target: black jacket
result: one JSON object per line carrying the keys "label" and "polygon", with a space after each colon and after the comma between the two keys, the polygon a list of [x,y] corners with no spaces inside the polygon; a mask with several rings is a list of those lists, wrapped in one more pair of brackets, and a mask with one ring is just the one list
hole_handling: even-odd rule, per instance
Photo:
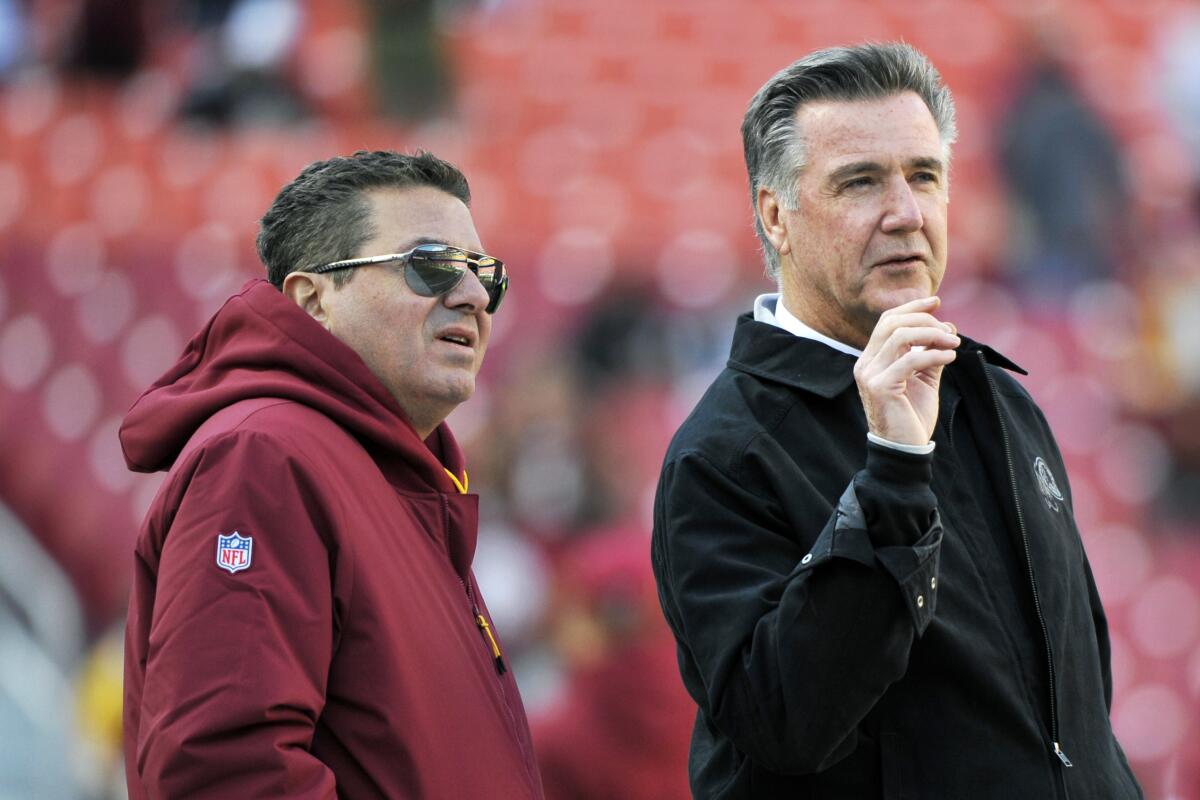
{"label": "black jacket", "polygon": [[1024,389],[1001,368],[1020,369],[990,349],[967,340],[944,374],[934,454],[912,455],[867,443],[865,418],[852,373],[855,358],[746,316],[738,320],[730,361],[673,439],[666,457],[655,503],[652,555],[662,606],[676,637],[683,680],[699,707],[691,748],[690,780],[696,798],[960,798],[1108,800],[1142,795],[1110,727],[1111,682],[1106,621],[1076,527],[1063,461],[1043,416]]}

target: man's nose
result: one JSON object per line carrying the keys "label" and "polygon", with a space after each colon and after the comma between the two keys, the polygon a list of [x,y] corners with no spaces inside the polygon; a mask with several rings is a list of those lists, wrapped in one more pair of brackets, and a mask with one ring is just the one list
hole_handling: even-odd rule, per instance
{"label": "man's nose", "polygon": [[885,200],[886,204],[881,224],[882,230],[887,233],[916,231],[923,227],[923,214],[917,198],[907,180],[898,176],[889,183],[889,189]]}

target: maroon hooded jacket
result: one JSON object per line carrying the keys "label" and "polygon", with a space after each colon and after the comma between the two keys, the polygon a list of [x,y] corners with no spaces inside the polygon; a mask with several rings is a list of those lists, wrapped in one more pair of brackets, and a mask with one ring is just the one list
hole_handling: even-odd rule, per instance
{"label": "maroon hooded jacket", "polygon": [[446,470],[466,482],[462,454],[444,423],[422,443],[391,395],[356,355],[266,281],[256,280],[230,299],[189,345],[181,360],[134,404],[119,434],[131,470],[170,470],[139,532],[126,637],[124,735],[130,798],[541,798],[542,792],[518,689],[501,656],[471,569],[477,534],[477,496],[460,492]]}

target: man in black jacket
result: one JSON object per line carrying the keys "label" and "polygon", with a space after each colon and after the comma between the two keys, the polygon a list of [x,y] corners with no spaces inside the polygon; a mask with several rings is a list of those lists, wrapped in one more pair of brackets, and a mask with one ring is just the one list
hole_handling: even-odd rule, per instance
{"label": "man in black jacket", "polygon": [[699,707],[691,749],[690,780],[697,798],[959,798],[1008,800],[1140,798],[1142,794],[1110,727],[1111,679],[1106,621],[1073,517],[1071,495],[1060,453],[1039,409],[1010,373],[1019,367],[935,316],[946,260],[949,156],[955,133],[953,99],[932,65],[908,45],[869,45],[814,52],[774,76],[752,100],[742,127],[757,230],[778,294],[764,295],[738,320],[730,361],[675,437],[665,459],[656,500],[652,556],[663,608],[677,639],[683,680]]}

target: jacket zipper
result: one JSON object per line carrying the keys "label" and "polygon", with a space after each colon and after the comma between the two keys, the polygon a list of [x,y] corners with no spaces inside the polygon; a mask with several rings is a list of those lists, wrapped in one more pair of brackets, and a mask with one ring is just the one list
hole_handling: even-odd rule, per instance
{"label": "jacket zipper", "polygon": [[[468,582],[459,576],[459,581],[470,604],[475,623],[489,644],[498,676],[502,676],[508,671],[497,641],[486,618],[481,611]],[[533,756],[528,750],[524,739],[521,734],[521,727],[518,723],[508,698],[508,692],[501,686],[502,703],[514,738],[526,767],[526,777],[530,782],[530,788],[535,796],[540,794],[539,789],[540,779],[535,772],[530,772],[528,765],[536,762]],[[449,503],[444,495],[438,495],[443,508],[444,528],[447,537],[450,532],[450,516]]]}
{"label": "jacket zipper", "polygon": [[[467,582],[460,577],[459,580],[470,603],[474,623],[478,627],[489,646],[498,675],[504,675],[507,670],[500,648],[487,619],[482,613]],[[449,537],[450,527],[450,516],[449,505],[444,495],[440,495],[440,499],[443,510],[443,523],[445,532]]]}
{"label": "jacket zipper", "polygon": [[463,586],[472,605],[472,611],[476,625],[480,630],[490,646],[493,659],[498,675],[503,675],[507,670],[500,648],[487,619],[482,613],[474,599],[469,587],[463,581]]}
{"label": "jacket zipper", "polygon": [[1056,676],[1049,632],[1042,610],[1032,562],[1028,535],[1025,525],[1007,427],[1000,403],[998,390],[992,377],[988,371],[984,354],[979,351],[978,356],[989,387],[996,413],[999,421],[1012,494],[1014,500],[1034,607],[1036,617],[1042,633],[1047,665],[1048,677],[1051,743],[1053,752],[1065,768],[1073,767],[1073,763],[1062,749],[1059,739],[1057,708]]}

